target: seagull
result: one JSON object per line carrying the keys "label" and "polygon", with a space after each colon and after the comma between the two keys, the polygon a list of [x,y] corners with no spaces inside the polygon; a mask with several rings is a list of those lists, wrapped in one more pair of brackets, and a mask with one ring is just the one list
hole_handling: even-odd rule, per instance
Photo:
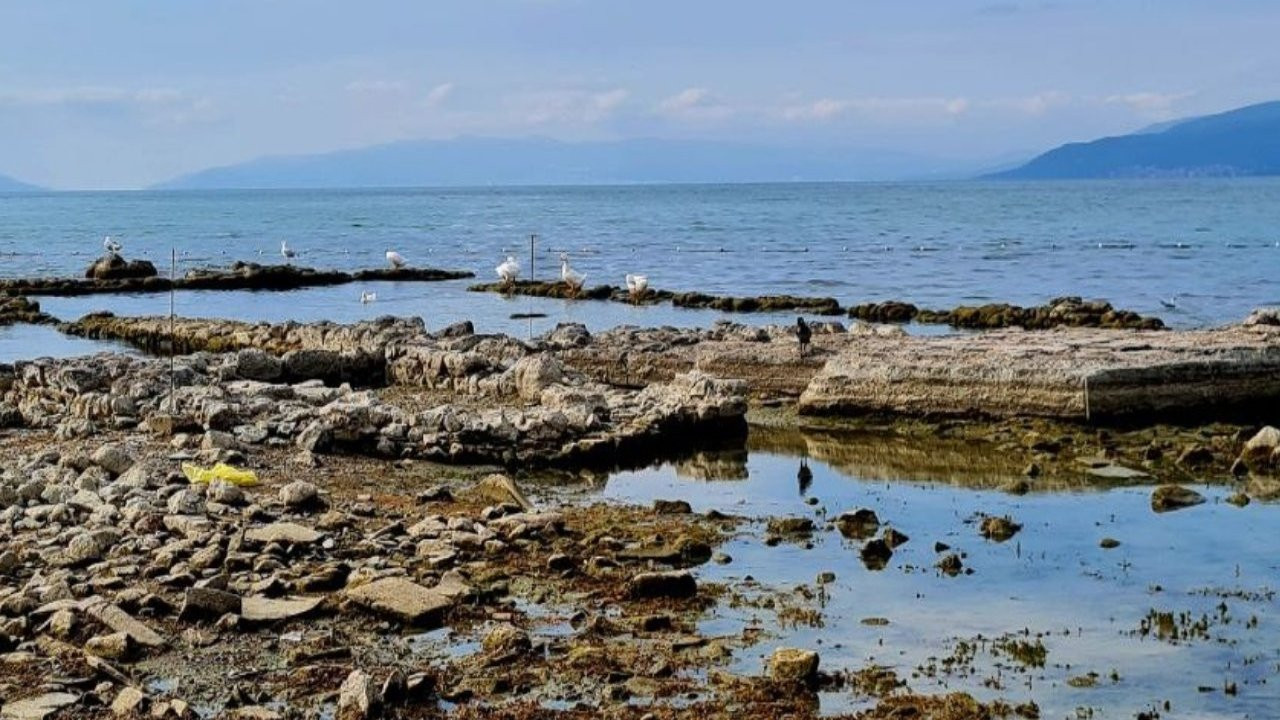
{"label": "seagull", "polygon": [[509,255],[504,262],[497,266],[495,270],[504,285],[510,285],[514,283],[519,276],[521,270],[520,265],[514,256]]}
{"label": "seagull", "polygon": [[122,250],[122,244],[109,235],[104,237],[103,244],[104,249],[109,253],[114,254],[119,254]]}
{"label": "seagull", "polygon": [[1173,298],[1167,299],[1162,298],[1158,300],[1162,306],[1167,309],[1176,309],[1177,306]]}
{"label": "seagull", "polygon": [[374,292],[366,291],[362,291],[360,297],[360,302],[363,304],[368,304],[377,300],[377,294]]}
{"label": "seagull", "polygon": [[402,255],[393,250],[388,250],[385,256],[393,269],[400,269],[405,266],[406,262]]}
{"label": "seagull", "polygon": [[287,261],[297,256],[296,250],[288,247],[287,242],[288,241],[282,240],[280,253]]}
{"label": "seagull", "polygon": [[567,253],[561,253],[560,257],[561,263],[561,279],[575,294],[583,287],[586,277],[583,273],[577,271],[572,268],[569,263],[569,258]]}
{"label": "seagull", "polygon": [[645,294],[648,287],[648,279],[646,275],[634,274],[627,274],[625,277],[626,286],[632,299],[637,299]]}

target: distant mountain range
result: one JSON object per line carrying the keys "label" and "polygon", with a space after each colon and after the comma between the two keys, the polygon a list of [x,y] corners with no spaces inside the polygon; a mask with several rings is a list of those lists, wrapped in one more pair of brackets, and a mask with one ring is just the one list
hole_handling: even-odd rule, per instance
{"label": "distant mountain range", "polygon": [[1066,144],[1039,156],[1019,167],[991,174],[985,177],[1003,179],[1070,179],[1095,178],[1263,176],[1280,174],[1280,102],[1268,102],[1217,114],[1155,125],[1130,135],[1104,138],[1090,142]]}
{"label": "distant mountain range", "polygon": [[882,151],[774,147],[706,141],[646,139],[571,143],[542,138],[506,139],[464,137],[459,139],[406,141],[315,155],[275,156],[193,173],[156,185],[153,189],[397,187],[446,186],[611,184],[616,183],[820,181],[883,179],[957,178],[974,175],[978,167]]}
{"label": "distant mountain range", "polygon": [[37,186],[22,182],[8,176],[0,175],[0,192],[35,192],[44,190]]}

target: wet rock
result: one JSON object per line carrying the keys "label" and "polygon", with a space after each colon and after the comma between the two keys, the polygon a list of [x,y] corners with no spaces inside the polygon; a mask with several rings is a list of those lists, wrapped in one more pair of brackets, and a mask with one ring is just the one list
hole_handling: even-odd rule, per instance
{"label": "wet rock", "polygon": [[[1024,469],[1023,473],[1026,477],[1033,478],[1039,477],[1042,473],[1042,468],[1037,462],[1032,462]],[[1025,486],[1025,481],[1022,482]]]}
{"label": "wet rock", "polygon": [[774,535],[786,536],[809,535],[814,531],[815,525],[812,519],[805,517],[781,517],[768,519],[767,532]]}
{"label": "wet rock", "polygon": [[692,509],[689,503],[683,500],[672,500],[658,499],[653,501],[653,508],[655,513],[661,515],[669,515],[688,514],[692,513]]}
{"label": "wet rock", "polygon": [[352,671],[339,687],[336,720],[362,720],[372,717],[377,704],[377,690],[373,680],[368,674],[362,670],[357,669]]}
{"label": "wet rock", "polygon": [[1162,485],[1154,490],[1151,497],[1151,507],[1156,513],[1181,509],[1204,503],[1205,499],[1201,494],[1193,490],[1177,485]]}
{"label": "wet rock", "polygon": [[1177,460],[1177,464],[1182,467],[1190,469],[1197,469],[1205,467],[1212,464],[1214,460],[1213,452],[1209,448],[1199,445],[1192,445],[1185,448],[1179,456]]}
{"label": "wet rock", "polygon": [[429,627],[437,627],[441,625],[447,612],[455,605],[458,595],[439,588],[428,588],[400,576],[376,580],[368,584],[345,591],[345,596],[357,606],[377,614],[386,616],[409,625]]}
{"label": "wet rock", "polygon": [[1017,479],[1006,482],[1000,486],[1000,491],[1013,495],[1025,495],[1030,491],[1031,487],[1030,483],[1024,479]]}
{"label": "wet rock", "polygon": [[1113,538],[1105,537],[1099,542],[1099,546],[1104,549],[1113,549],[1119,546],[1120,542]]}
{"label": "wet rock", "polygon": [[1280,430],[1272,426],[1265,426],[1245,443],[1243,457],[1251,469],[1258,472],[1264,472],[1275,467],[1274,460],[1276,451],[1280,448]]}
{"label": "wet rock", "polygon": [[837,517],[835,524],[840,533],[845,537],[851,539],[864,540],[873,536],[878,532],[880,524],[879,518],[873,510],[867,509],[859,509],[853,512],[846,512]]}
{"label": "wet rock", "polygon": [[530,650],[532,646],[531,640],[526,632],[510,624],[505,623],[497,626],[487,633],[482,642],[482,648],[488,655],[509,656],[521,654]]}
{"label": "wet rock", "polygon": [[1013,537],[1022,529],[1022,525],[1014,521],[1009,516],[985,516],[981,522],[980,527],[980,533],[983,537],[996,542],[1004,542]]}
{"label": "wet rock", "polygon": [[860,557],[865,566],[871,570],[881,570],[885,568],[892,557],[893,550],[884,539],[877,538],[867,541],[860,550]]}
{"label": "wet rock", "polygon": [[1250,496],[1243,492],[1236,492],[1229,496],[1225,501],[1237,507],[1243,507],[1248,505],[1251,501]]}
{"label": "wet rock", "polygon": [[105,660],[113,660],[118,661],[127,658],[131,650],[131,643],[128,635],[122,631],[111,634],[93,637],[86,642],[84,648],[85,652]]}
{"label": "wet rock", "polygon": [[193,587],[186,590],[183,603],[179,613],[179,620],[190,622],[203,619],[208,620],[215,620],[227,614],[239,615],[241,611],[242,601],[240,596],[223,590],[208,588]]}
{"label": "wet rock", "polygon": [[892,550],[904,544],[909,541],[909,536],[893,528],[886,528],[882,534],[882,538],[886,545]]}
{"label": "wet rock", "polygon": [[1243,457],[1236,459],[1232,464],[1229,469],[1230,474],[1234,477],[1238,478],[1242,478],[1249,474],[1249,469],[1248,465]]}
{"label": "wet rock", "polygon": [[299,480],[287,484],[280,488],[278,495],[280,502],[290,509],[295,510],[303,510],[311,508],[317,505],[319,498],[319,490],[315,485],[309,482]]}
{"label": "wet rock", "polygon": [[1246,326],[1280,326],[1280,308],[1259,308],[1254,310],[1245,319],[1242,324]]}
{"label": "wet rock", "polygon": [[94,280],[115,280],[140,279],[156,277],[158,273],[154,265],[150,261],[142,260],[127,261],[120,255],[116,253],[107,253],[90,264],[85,273],[86,278]]}
{"label": "wet rock", "polygon": [[639,573],[630,579],[627,586],[627,594],[634,599],[671,598],[685,598],[692,597],[697,594],[697,584],[692,574],[687,571],[677,570],[675,571]]}
{"label": "wet rock", "polygon": [[768,662],[770,678],[776,682],[789,684],[796,683],[811,685],[816,683],[820,659],[818,653],[810,650],[791,648],[778,648],[771,655]]}
{"label": "wet rock", "polygon": [[964,571],[964,566],[959,556],[954,553],[950,553],[941,559],[935,566],[946,575],[954,577]]}

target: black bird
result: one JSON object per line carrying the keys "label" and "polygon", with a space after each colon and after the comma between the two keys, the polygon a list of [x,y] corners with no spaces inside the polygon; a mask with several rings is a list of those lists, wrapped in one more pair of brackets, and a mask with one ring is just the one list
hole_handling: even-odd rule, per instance
{"label": "black bird", "polygon": [[797,319],[797,334],[799,346],[799,355],[803,359],[806,349],[810,342],[812,335],[812,331],[802,316]]}

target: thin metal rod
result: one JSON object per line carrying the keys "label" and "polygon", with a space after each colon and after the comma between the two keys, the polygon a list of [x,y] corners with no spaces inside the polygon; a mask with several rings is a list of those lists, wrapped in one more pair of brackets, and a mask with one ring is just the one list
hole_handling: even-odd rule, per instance
{"label": "thin metal rod", "polygon": [[176,304],[175,291],[176,275],[176,248],[171,248],[170,299],[169,327],[170,341],[169,353],[170,365],[170,412],[175,412],[175,392],[176,388],[175,371],[175,351],[176,339],[175,326]]}
{"label": "thin metal rod", "polygon": [[535,243],[537,236],[536,234],[530,234],[530,280],[532,281],[536,280],[535,265]]}

